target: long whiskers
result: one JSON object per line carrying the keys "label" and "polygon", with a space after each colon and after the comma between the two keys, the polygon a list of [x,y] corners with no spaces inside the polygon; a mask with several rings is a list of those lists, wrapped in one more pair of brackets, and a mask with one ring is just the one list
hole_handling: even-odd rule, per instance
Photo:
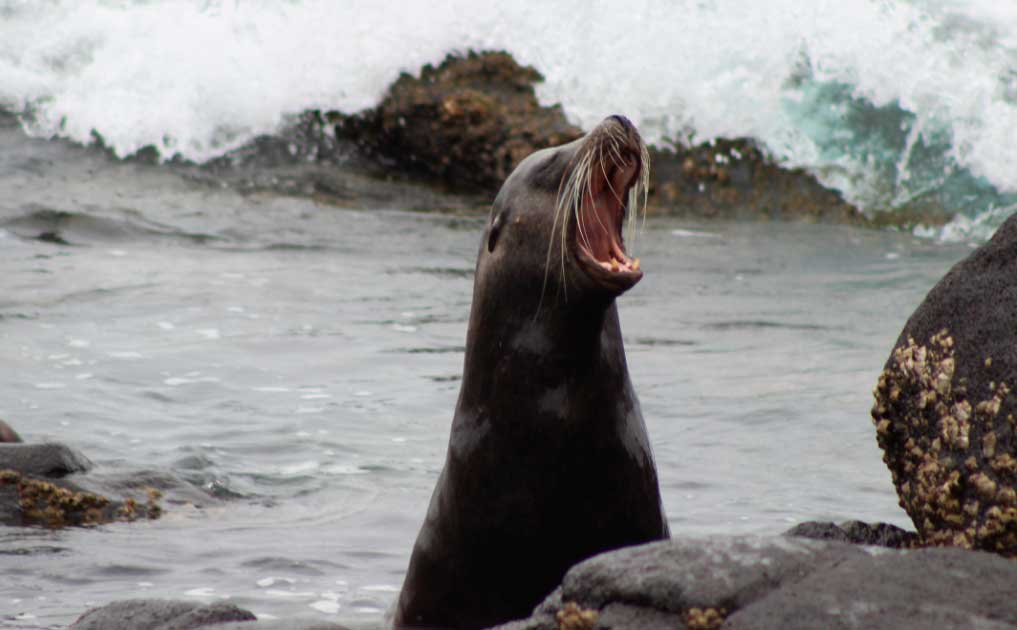
{"label": "long whiskers", "polygon": [[[548,244],[544,275],[538,309],[539,313],[550,279],[551,264],[556,238],[559,249],[559,264],[562,281],[558,286],[567,303],[567,272],[566,261],[570,224],[574,219],[577,238],[586,248],[591,248],[589,228],[586,224],[588,213],[583,211],[584,203],[593,204],[595,200],[593,185],[594,168],[599,168],[606,186],[627,215],[627,230],[634,243],[637,214],[640,221],[640,232],[644,226],[649,187],[650,159],[647,147],[639,136],[634,135],[638,142],[639,166],[636,180],[624,197],[614,186],[608,174],[608,165],[623,169],[628,164],[623,155],[623,146],[627,149],[632,141],[631,135],[619,125],[605,125],[590,133],[573,156],[560,181],[554,211],[551,233]],[[602,229],[606,229],[599,212],[594,212],[594,216]]]}

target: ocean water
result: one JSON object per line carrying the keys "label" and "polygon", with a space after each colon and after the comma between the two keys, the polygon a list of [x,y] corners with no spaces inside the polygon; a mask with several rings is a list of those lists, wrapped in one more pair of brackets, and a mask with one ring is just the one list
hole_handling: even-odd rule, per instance
{"label": "ocean water", "polygon": [[[200,510],[172,504],[158,521],[56,531],[36,528],[0,528],[0,628],[62,628],[91,606],[135,596],[232,601],[263,616],[324,618],[359,628],[380,628],[396,595],[444,455],[461,373],[474,263],[484,212],[419,212],[396,202],[365,210],[270,192],[243,194],[180,160],[201,163],[281,128],[307,108],[359,109],[373,105],[396,74],[465,48],[506,48],[547,75],[539,95],[585,125],[618,110],[635,120],[649,139],[752,135],[788,165],[804,166],[871,212],[890,212],[916,195],[934,197],[958,217],[945,227],[906,232],[792,224],[698,223],[651,215],[629,241],[647,276],[618,302],[629,362],[657,461],[665,505],[673,534],[780,533],[799,521],[860,519],[908,525],[881,460],[868,413],[875,380],[905,320],[933,284],[1013,210],[1012,138],[1017,12],[994,2],[768,3],[764,8],[724,2],[539,5],[526,2],[492,9],[452,2],[435,7],[316,2],[0,2],[0,121],[0,412],[28,441],[61,440],[85,452],[103,476],[165,470],[228,499]],[[151,145],[166,162],[153,164],[121,159]],[[110,152],[87,146],[98,136]]]}
{"label": "ocean water", "polygon": [[[26,137],[15,125],[0,129],[0,263],[5,283],[0,305],[0,413],[29,441],[60,440],[84,451],[108,477],[146,470],[168,471],[229,500],[200,509],[170,504],[160,520],[80,529],[0,528],[0,628],[61,628],[93,605],[136,596],[232,601],[265,616],[309,616],[366,628],[380,628],[400,586],[413,542],[442,462],[460,379],[474,263],[484,217],[478,214],[421,213],[395,207],[359,211],[276,194],[245,195],[185,176],[170,167],[117,161],[98,150]],[[868,413],[874,382],[904,321],[931,285],[974,244],[837,226],[718,223],[695,224],[652,215],[630,243],[647,276],[619,301],[631,375],[642,402],[673,534],[778,533],[809,519],[887,521],[908,526],[880,457]]]}

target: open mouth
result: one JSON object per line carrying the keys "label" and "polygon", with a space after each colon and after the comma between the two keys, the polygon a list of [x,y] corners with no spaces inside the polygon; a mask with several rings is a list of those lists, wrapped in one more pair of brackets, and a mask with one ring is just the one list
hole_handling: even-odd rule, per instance
{"label": "open mouth", "polygon": [[594,280],[616,290],[624,290],[631,287],[642,278],[639,259],[629,257],[624,247],[622,227],[628,211],[629,190],[636,184],[640,171],[640,162],[637,157],[619,155],[593,164],[589,182],[578,211],[574,237],[576,243],[575,254],[581,268]]}

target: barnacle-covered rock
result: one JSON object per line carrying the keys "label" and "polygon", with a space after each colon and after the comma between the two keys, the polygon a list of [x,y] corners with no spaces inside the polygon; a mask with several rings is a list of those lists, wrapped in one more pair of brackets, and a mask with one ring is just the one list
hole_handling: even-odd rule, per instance
{"label": "barnacle-covered rock", "polygon": [[889,468],[901,502],[925,543],[986,550],[1017,558],[1017,308],[1017,214],[1001,225],[993,239],[959,263],[934,287],[908,321],[875,387],[872,415],[884,460]]}

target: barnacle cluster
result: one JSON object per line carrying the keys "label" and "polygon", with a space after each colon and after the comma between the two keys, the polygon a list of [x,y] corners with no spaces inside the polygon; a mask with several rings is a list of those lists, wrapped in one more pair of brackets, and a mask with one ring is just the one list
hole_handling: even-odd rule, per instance
{"label": "barnacle cluster", "polygon": [[22,525],[38,525],[54,528],[73,526],[91,526],[119,520],[132,521],[142,517],[152,519],[161,516],[161,507],[157,504],[161,494],[156,490],[149,490],[146,503],[141,507],[131,498],[120,504],[100,495],[67,487],[48,481],[32,478],[12,470],[0,470],[0,487],[7,486],[15,488]]}
{"label": "barnacle cluster", "polygon": [[[872,415],[884,460],[892,474],[901,506],[908,512],[925,544],[981,549],[1017,558],[1017,479],[1015,401],[1009,384],[994,381],[975,387],[957,376],[953,339],[945,328],[921,345],[912,338],[895,349],[874,390],[875,402]],[[985,369],[992,366],[992,357],[983,357]]]}
{"label": "barnacle cluster", "polygon": [[684,616],[686,627],[690,630],[717,630],[722,627],[726,616],[726,611],[722,609],[712,608],[700,608],[694,607],[689,609]]}
{"label": "barnacle cluster", "polygon": [[555,617],[559,626],[559,630],[593,630],[599,615],[597,611],[593,609],[583,609],[575,602],[568,602],[563,605],[562,609],[557,612]]}

